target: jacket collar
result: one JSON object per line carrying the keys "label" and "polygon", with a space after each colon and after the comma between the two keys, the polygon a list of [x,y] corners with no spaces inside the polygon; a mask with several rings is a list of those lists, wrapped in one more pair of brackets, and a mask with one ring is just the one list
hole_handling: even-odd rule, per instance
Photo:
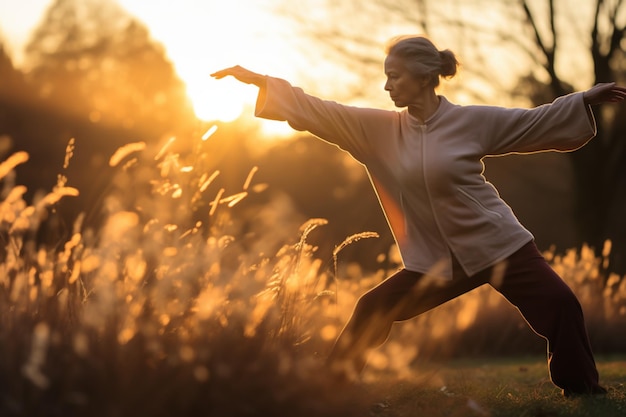
{"label": "jacket collar", "polygon": [[408,111],[408,109],[405,109],[401,112],[405,113],[410,125],[415,127],[419,127],[424,125],[428,126],[434,122],[444,114],[452,105],[444,96],[438,95],[440,100],[439,105],[434,113],[423,123],[418,119],[411,115]]}

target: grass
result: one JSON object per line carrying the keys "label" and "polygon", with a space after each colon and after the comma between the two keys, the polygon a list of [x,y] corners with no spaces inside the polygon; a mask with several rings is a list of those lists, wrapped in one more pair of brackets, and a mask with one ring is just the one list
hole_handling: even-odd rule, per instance
{"label": "grass", "polygon": [[377,399],[372,405],[371,414],[376,416],[399,417],[419,416],[440,417],[460,416],[523,417],[620,417],[626,415],[626,357],[599,358],[598,365],[603,384],[608,388],[608,395],[600,397],[582,397],[571,399],[564,398],[556,387],[548,380],[546,362],[533,358],[520,358],[465,360],[454,360],[438,366],[434,363],[417,365],[414,376],[399,381],[396,375],[379,374],[376,381],[365,384],[365,388]]}
{"label": "grass", "polygon": [[[545,344],[527,329],[516,311],[486,286],[396,328],[387,344],[375,354],[363,385],[341,385],[325,372],[322,361],[360,294],[390,275],[387,269],[365,274],[357,264],[341,265],[341,249],[376,235],[370,232],[357,233],[336,246],[332,260],[320,260],[306,238],[312,230],[327,225],[325,219],[310,219],[299,228],[283,226],[295,222],[275,213],[290,213],[283,200],[270,200],[266,207],[241,207],[269,186],[255,183],[256,166],[233,187],[233,181],[221,181],[219,167],[212,166],[210,132],[185,155],[174,152],[171,139],[161,147],[139,143],[120,148],[108,161],[117,171],[107,192],[98,203],[99,223],[89,225],[81,215],[74,219],[68,233],[49,245],[37,240],[44,225],[55,216],[59,202],[76,197],[79,192],[63,174],[52,192],[25,202],[25,190],[12,175],[13,167],[28,162],[27,154],[18,153],[0,165],[0,415],[4,417],[135,417],[353,416],[378,415],[401,416],[505,416],[584,416],[598,409],[608,417],[624,411],[624,361],[607,359],[599,364],[611,392],[605,400],[563,400],[547,380],[545,363],[537,362],[446,362],[446,366],[432,367],[433,361],[479,354],[518,354],[545,350]],[[593,344],[604,352],[625,352],[624,338],[615,338],[626,330],[626,279],[601,272],[608,251],[599,259],[588,249],[548,259],[578,294],[587,314]],[[396,261],[394,247],[380,257]]]}

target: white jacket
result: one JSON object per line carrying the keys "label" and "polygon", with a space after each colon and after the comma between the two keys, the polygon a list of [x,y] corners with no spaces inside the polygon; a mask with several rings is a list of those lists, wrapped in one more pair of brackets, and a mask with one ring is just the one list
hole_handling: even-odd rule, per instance
{"label": "white jacket", "polygon": [[531,109],[454,105],[442,96],[437,111],[422,124],[406,111],[392,111],[348,106],[314,97],[278,78],[267,77],[267,84],[259,93],[255,113],[258,117],[289,122],[294,129],[308,131],[348,152],[365,166],[400,251],[405,269],[451,278],[454,255],[468,277],[505,259],[533,238],[532,234],[521,225],[510,208],[500,197],[496,189],[483,176],[483,156],[512,153],[526,153],[550,150],[571,151],[582,146],[595,135],[596,127],[590,108],[584,104],[581,92],[561,97],[551,103]]}

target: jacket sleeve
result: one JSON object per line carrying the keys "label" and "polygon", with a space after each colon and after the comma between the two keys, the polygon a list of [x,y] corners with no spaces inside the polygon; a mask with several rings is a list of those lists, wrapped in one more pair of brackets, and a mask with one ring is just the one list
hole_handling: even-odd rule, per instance
{"label": "jacket sleeve", "polygon": [[596,135],[596,125],[590,107],[584,104],[582,93],[574,93],[557,98],[554,102],[530,109],[513,108],[509,109],[493,107],[483,107],[484,114],[476,120],[484,119],[485,126],[491,126],[491,129],[485,129],[485,136],[481,139],[485,146],[484,155],[500,155],[510,153],[528,153],[553,150],[560,151],[572,151],[581,147]]}
{"label": "jacket sleeve", "polygon": [[323,100],[307,94],[300,88],[291,86],[287,81],[277,78],[267,77],[266,86],[261,88],[256,104],[255,116],[272,120],[287,121],[292,128],[301,131],[307,131],[320,138],[335,145],[351,154],[356,159],[362,162],[374,151],[375,141],[382,136],[391,119],[397,118],[397,112],[348,106],[337,103],[333,101]]}

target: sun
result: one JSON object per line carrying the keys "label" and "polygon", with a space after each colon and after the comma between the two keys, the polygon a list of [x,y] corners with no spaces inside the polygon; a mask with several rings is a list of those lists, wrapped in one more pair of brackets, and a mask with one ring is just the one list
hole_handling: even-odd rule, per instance
{"label": "sun", "polygon": [[[245,114],[254,108],[258,92],[258,87],[241,83],[230,77],[217,80],[211,77],[205,71],[192,71],[185,73],[183,69],[183,77],[187,86],[187,93],[197,118],[203,121],[210,122],[218,121],[226,123],[233,122],[244,116],[252,117],[252,114]],[[285,122],[262,119],[256,119],[263,138],[279,139],[292,137],[294,133],[293,129]]]}
{"label": "sun", "polygon": [[[188,97],[198,118],[205,121],[233,122],[254,106],[258,91],[257,87],[240,83],[229,77],[218,80],[213,79],[209,74],[227,67],[241,65],[257,72],[292,79],[299,61],[295,43],[289,42],[294,33],[293,23],[276,11],[276,4],[288,4],[288,0],[243,0],[199,2],[195,0],[180,0],[176,2],[161,0],[147,3],[143,0],[119,0],[124,7],[148,26],[153,37],[164,46],[168,56],[181,80],[185,83]],[[264,132],[270,134],[279,134],[290,130],[275,123],[262,123]]]}
{"label": "sun", "polygon": [[254,103],[256,93],[250,86],[244,85],[232,79],[227,78],[220,80],[216,80],[209,76],[208,72],[200,74],[191,74],[183,77],[187,86],[187,93],[189,97],[196,115],[200,119],[206,121],[213,121],[232,122],[241,116],[244,108],[249,107]]}
{"label": "sun", "polygon": [[[198,118],[205,121],[215,121],[230,122],[238,118],[246,107],[254,102],[254,92],[250,87],[237,82],[232,79],[216,80],[209,75],[220,69],[240,63],[241,59],[250,55],[249,51],[244,46],[250,46],[258,50],[262,48],[254,44],[255,38],[249,31],[254,27],[252,17],[247,14],[237,13],[237,6],[228,2],[213,2],[199,3],[194,0],[181,0],[174,5],[169,2],[151,2],[149,6],[142,0],[121,0],[125,6],[146,23],[155,39],[164,45],[168,56],[181,80],[185,83],[188,97]],[[238,5],[253,3],[249,0],[239,0]]]}

